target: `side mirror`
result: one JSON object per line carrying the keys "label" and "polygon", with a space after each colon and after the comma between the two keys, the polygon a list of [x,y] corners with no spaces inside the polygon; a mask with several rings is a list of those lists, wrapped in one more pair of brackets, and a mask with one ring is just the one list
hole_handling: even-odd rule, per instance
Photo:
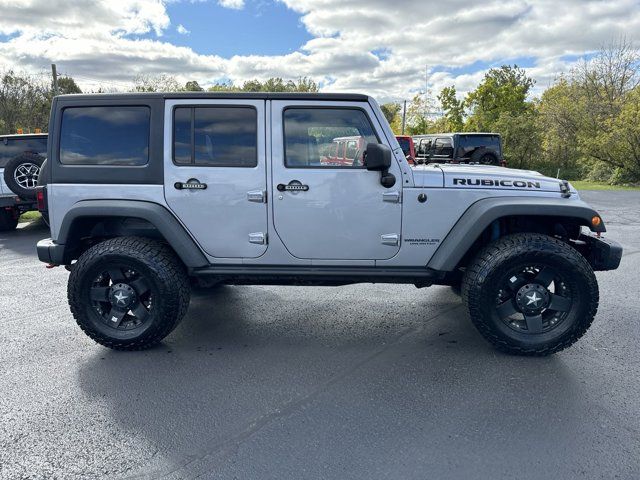
{"label": "side mirror", "polygon": [[370,171],[380,171],[381,173],[380,183],[386,188],[390,188],[394,186],[396,181],[395,176],[388,171],[391,166],[392,151],[386,145],[374,143],[369,143],[366,148],[364,162],[366,169]]}
{"label": "side mirror", "polygon": [[364,160],[366,169],[370,171],[384,171],[389,169],[391,165],[391,160],[392,152],[386,145],[374,143],[367,143]]}

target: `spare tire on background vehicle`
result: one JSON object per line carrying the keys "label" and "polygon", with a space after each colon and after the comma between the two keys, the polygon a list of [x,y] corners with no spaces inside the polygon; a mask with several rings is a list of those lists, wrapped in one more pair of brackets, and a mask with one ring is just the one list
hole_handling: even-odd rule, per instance
{"label": "spare tire on background vehicle", "polygon": [[479,164],[484,165],[500,165],[499,159],[495,153],[483,147],[482,147],[475,150],[471,156],[470,162]]}
{"label": "spare tire on background vehicle", "polygon": [[34,153],[26,152],[10,160],[4,168],[4,180],[6,184],[15,194],[24,199],[31,200],[36,199],[36,189],[42,164],[45,159],[41,155]]}

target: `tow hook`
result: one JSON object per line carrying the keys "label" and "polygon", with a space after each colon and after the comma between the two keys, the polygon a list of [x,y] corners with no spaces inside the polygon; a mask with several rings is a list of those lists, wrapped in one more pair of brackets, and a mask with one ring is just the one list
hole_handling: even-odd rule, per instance
{"label": "tow hook", "polygon": [[50,269],[54,268],[59,266],[59,265],[51,263],[47,264],[46,264],[45,268]]}

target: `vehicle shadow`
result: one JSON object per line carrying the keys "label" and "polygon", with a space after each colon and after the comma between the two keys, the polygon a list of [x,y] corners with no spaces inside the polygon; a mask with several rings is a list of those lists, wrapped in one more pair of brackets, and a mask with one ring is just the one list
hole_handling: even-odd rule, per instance
{"label": "vehicle shadow", "polygon": [[[404,436],[412,442],[428,442],[437,454],[449,442],[455,451],[462,430],[474,436],[501,436],[500,442],[520,434],[519,443],[540,440],[536,417],[560,404],[562,412],[581,412],[581,386],[565,366],[561,355],[545,358],[522,358],[503,355],[490,348],[472,327],[457,297],[446,288],[436,287],[428,296],[411,289],[415,302],[406,294],[401,300],[407,305],[373,300],[366,310],[352,298],[361,290],[356,288],[328,289],[323,301],[300,302],[307,291],[280,287],[222,287],[214,291],[197,291],[184,324],[159,347],[143,352],[114,352],[95,346],[95,353],[76,368],[82,390],[98,408],[107,409],[110,418],[133,436],[143,438],[159,455],[128,475],[158,476],[177,469],[179,477],[191,477],[200,469],[218,469],[231,444],[235,448],[262,430],[279,429],[277,420],[289,423],[290,451],[299,451],[301,467],[307,455],[306,447],[293,441],[312,427],[319,443],[335,441],[328,432],[341,429],[346,421],[360,435],[377,439],[376,451],[394,452],[396,439],[378,434],[386,429],[405,428]],[[561,427],[571,432],[581,422],[578,415],[568,413]],[[506,416],[511,431],[495,426]],[[312,454],[326,463],[321,445]],[[304,409],[307,425],[294,419]],[[381,292],[398,286],[373,286]]]}
{"label": "vehicle shadow", "polygon": [[50,236],[49,228],[42,219],[38,219],[24,224],[20,224],[16,230],[7,232],[0,232],[0,249],[8,250],[21,255],[31,255],[35,256],[36,252],[36,244],[39,240]]}

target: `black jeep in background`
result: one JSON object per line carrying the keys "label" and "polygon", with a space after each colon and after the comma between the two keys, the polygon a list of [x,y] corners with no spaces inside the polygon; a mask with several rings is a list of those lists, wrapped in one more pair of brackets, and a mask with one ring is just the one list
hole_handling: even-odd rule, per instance
{"label": "black jeep in background", "polygon": [[418,135],[413,137],[416,151],[416,163],[472,163],[476,164],[506,166],[502,153],[501,136],[496,133],[443,133],[439,134]]}
{"label": "black jeep in background", "polygon": [[0,136],[0,231],[6,231],[15,229],[18,223],[19,216],[26,211],[37,210],[36,193],[37,182],[41,167],[47,153],[47,134],[17,134]]}

